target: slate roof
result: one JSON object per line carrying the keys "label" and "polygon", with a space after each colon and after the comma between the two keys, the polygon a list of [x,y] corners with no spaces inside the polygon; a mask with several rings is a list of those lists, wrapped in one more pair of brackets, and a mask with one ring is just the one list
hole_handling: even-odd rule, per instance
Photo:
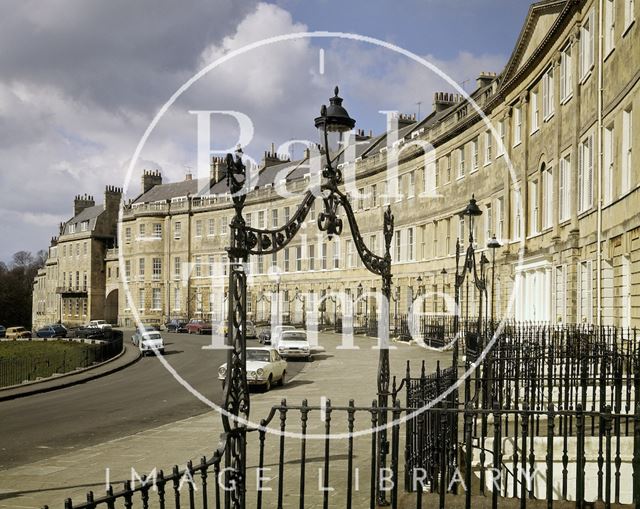
{"label": "slate roof", "polygon": [[104,206],[101,204],[86,208],[67,222],[64,227],[63,234],[70,234],[70,226],[74,224],[76,225],[76,232],[80,232],[80,224],[85,221],[90,222],[86,231],[92,231],[95,227],[98,218],[104,211]]}
{"label": "slate roof", "polygon": [[187,196],[188,194],[193,195],[197,193],[199,188],[199,181],[204,187],[205,183],[201,180],[196,179],[192,180],[186,180],[178,182],[156,185],[147,192],[138,197],[133,203],[145,203],[170,200],[173,198]]}

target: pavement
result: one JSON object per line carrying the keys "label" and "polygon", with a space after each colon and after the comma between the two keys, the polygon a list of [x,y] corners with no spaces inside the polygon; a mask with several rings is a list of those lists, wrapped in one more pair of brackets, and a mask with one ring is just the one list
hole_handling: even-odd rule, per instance
{"label": "pavement", "polygon": [[0,389],[0,402],[52,391],[83,383],[111,374],[127,367],[134,363],[140,359],[140,354],[139,349],[125,343],[122,352],[114,357],[106,361],[96,365],[40,380]]}
{"label": "pavement", "polygon": [[[125,479],[131,479],[133,470],[141,475],[162,468],[166,473],[176,463],[183,466],[190,459],[197,463],[203,455],[209,456],[216,446],[223,426],[218,411],[208,411],[199,415],[192,416],[136,433],[0,471],[0,508],[37,508],[47,504],[52,508],[62,507],[65,497],[72,497],[75,503],[84,502],[87,490],[93,490],[97,497],[104,492],[106,478],[118,488]],[[251,392],[251,419],[255,422],[267,416],[271,408],[285,398],[291,404],[300,404],[304,398],[311,405],[322,405],[329,397],[333,406],[347,405],[352,398],[356,404],[367,408],[375,398],[378,356],[375,339],[360,337],[355,338],[356,349],[341,349],[340,335],[330,334],[320,335],[320,344],[327,349],[310,363],[302,363],[302,369],[285,386],[264,394]],[[371,422],[365,413],[356,413],[356,429],[364,433],[354,439],[354,465],[357,469],[359,487],[353,507],[363,507],[367,498],[371,435],[366,432]],[[411,360],[414,374],[419,374],[420,362],[426,359],[428,371],[435,369],[436,361],[450,362],[451,354],[428,351],[419,346],[400,343],[390,353],[391,373],[403,377],[407,360]],[[309,438],[306,443],[307,508],[321,506],[323,492],[320,488],[325,441]],[[286,440],[283,507],[297,507],[300,470],[300,439],[289,436]],[[336,438],[330,444],[331,463],[330,492],[331,505],[343,505],[346,489],[346,459],[347,441]],[[278,436],[267,433],[264,461],[272,470],[263,474],[275,479],[265,482],[273,490],[263,492],[263,507],[275,507],[277,492]],[[249,466],[248,475],[248,499],[254,501],[256,496],[257,434],[249,433],[247,449]],[[308,433],[322,433],[326,424],[319,412],[312,412],[309,417]],[[346,430],[345,412],[333,411],[332,432]],[[292,431],[299,428],[299,416],[291,410],[289,418]],[[279,428],[280,420],[277,415],[271,425]]]}

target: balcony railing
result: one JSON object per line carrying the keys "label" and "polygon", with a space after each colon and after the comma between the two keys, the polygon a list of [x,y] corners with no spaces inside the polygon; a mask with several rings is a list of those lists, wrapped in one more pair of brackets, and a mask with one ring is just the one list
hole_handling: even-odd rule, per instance
{"label": "balcony railing", "polygon": [[88,288],[85,286],[57,286],[56,289],[56,293],[60,294],[63,296],[86,296],[88,292]]}

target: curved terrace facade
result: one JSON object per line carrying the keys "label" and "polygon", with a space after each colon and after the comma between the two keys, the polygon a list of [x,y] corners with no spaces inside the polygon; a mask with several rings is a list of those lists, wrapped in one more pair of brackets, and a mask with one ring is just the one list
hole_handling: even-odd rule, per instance
{"label": "curved terrace facade", "polygon": [[[480,74],[471,102],[459,94],[439,92],[434,95],[432,112],[422,120],[398,114],[396,129],[377,137],[358,131],[355,157],[338,156],[343,172],[356,175],[352,204],[370,248],[383,254],[382,215],[387,203],[392,207],[396,229],[392,247],[394,286],[399,287],[398,310],[405,313],[421,288],[421,312],[441,313],[448,296],[452,298],[456,240],[467,235],[459,214],[473,194],[484,214],[475,223],[475,238],[481,250],[494,234],[504,246],[496,251],[496,316],[553,323],[595,323],[640,326],[640,172],[638,166],[640,111],[640,37],[635,19],[640,13],[640,6],[628,0],[546,0],[532,5],[510,59],[501,73]],[[158,323],[173,318],[221,319],[225,316],[226,254],[231,203],[226,194],[223,160],[212,160],[210,179],[163,183],[159,171],[144,172],[140,197],[126,204],[121,229],[123,264],[119,264],[113,228],[100,256],[91,257],[87,294],[99,293],[104,310],[93,306],[86,319],[107,317],[123,325],[133,325],[133,305],[145,323]],[[249,307],[254,320],[268,317],[277,272],[281,290],[280,310],[298,322],[303,312],[320,306],[322,296],[338,292],[354,295],[371,294],[357,302],[354,312],[376,314],[375,294],[381,285],[360,263],[347,225],[339,239],[321,235],[315,223],[322,201],[317,199],[299,241],[276,255],[250,260]],[[260,229],[282,226],[295,211],[312,175],[313,158],[308,151],[300,161],[281,161],[273,149],[266,153],[245,209],[247,222]],[[61,245],[74,240],[66,225],[51,250],[51,259],[36,281],[34,322],[50,320],[62,308],[61,321],[71,323],[85,321],[50,295],[52,286],[47,272],[57,259],[57,278],[68,277]],[[129,281],[131,303],[124,296],[122,278]],[[326,322],[333,321],[332,304],[327,303]],[[477,314],[477,298],[471,298],[470,315]],[[282,185],[294,196],[281,197]],[[340,314],[350,304],[337,304]],[[513,307],[506,310],[514,291]]]}

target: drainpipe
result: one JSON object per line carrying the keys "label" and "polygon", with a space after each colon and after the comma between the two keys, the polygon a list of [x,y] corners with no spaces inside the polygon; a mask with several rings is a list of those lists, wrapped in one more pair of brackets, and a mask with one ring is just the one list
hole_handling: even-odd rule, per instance
{"label": "drainpipe", "polygon": [[599,0],[598,5],[599,12],[598,15],[599,35],[598,40],[598,93],[597,116],[598,149],[597,172],[598,197],[597,204],[597,284],[596,288],[597,296],[597,300],[596,305],[597,315],[596,319],[598,328],[602,325],[602,211],[603,193],[602,172],[603,150],[603,53],[603,0]]}
{"label": "drainpipe", "polygon": [[167,253],[167,257],[163,266],[162,276],[166,282],[166,291],[167,313],[166,317],[167,322],[171,321],[171,266],[172,268],[171,259],[171,244],[172,240],[171,233],[172,230],[171,225],[171,200],[167,200],[168,206],[168,213],[166,218],[165,216],[164,232],[164,236],[167,247],[165,251]]}

